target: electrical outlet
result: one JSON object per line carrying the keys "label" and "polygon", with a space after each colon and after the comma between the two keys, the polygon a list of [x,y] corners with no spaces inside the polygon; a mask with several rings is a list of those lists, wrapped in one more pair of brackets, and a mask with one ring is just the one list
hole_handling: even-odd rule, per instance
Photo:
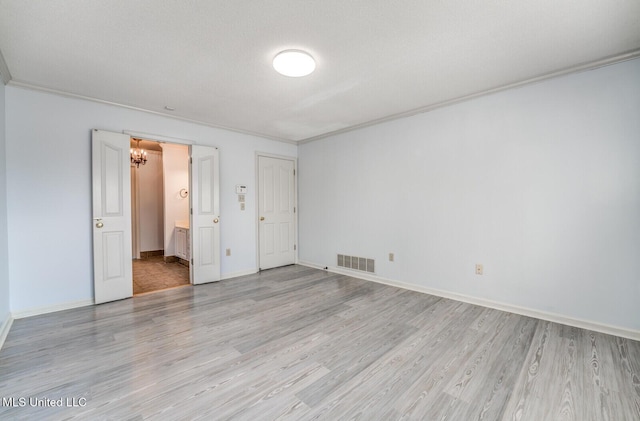
{"label": "electrical outlet", "polygon": [[240,210],[243,211],[245,210],[245,204],[246,203],[242,202],[240,204]]}
{"label": "electrical outlet", "polygon": [[389,253],[389,260],[390,262],[394,262],[394,257],[395,259],[394,253]]}
{"label": "electrical outlet", "polygon": [[476,264],[475,267],[475,274],[478,275],[483,275],[483,265],[481,264]]}
{"label": "electrical outlet", "polygon": [[226,256],[231,256],[231,250],[232,249],[228,248],[226,250]]}

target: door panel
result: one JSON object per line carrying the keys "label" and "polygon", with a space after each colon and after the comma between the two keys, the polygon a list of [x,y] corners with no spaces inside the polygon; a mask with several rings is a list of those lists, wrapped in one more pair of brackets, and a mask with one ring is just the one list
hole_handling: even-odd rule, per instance
{"label": "door panel", "polygon": [[94,295],[96,304],[133,296],[132,277],[131,201],[129,151],[130,137],[123,134],[94,130],[92,136],[93,234],[94,274]]}
{"label": "door panel", "polygon": [[293,162],[291,162],[291,165],[287,165],[284,169],[282,165],[278,167],[279,172],[278,181],[280,184],[279,188],[276,193],[280,203],[278,209],[281,213],[286,215],[291,213],[291,206],[293,203],[292,190],[291,192],[288,185],[292,182],[293,176]]}
{"label": "door panel", "polygon": [[293,160],[259,156],[258,160],[259,182],[258,194],[259,228],[259,269],[266,269],[295,263],[295,240],[296,236],[295,199],[295,187],[294,164]]}
{"label": "door panel", "polygon": [[280,237],[279,241],[280,247],[280,253],[287,253],[291,251],[289,242],[290,234],[290,223],[286,222],[280,224]]}
{"label": "door panel", "polygon": [[192,166],[191,171],[191,205],[192,209],[191,222],[192,257],[191,270],[193,283],[198,284],[220,280],[220,226],[219,203],[219,156],[216,148],[193,145],[191,149]]}
{"label": "door panel", "polygon": [[124,187],[122,173],[125,166],[128,170],[128,165],[123,165],[123,155],[122,150],[119,146],[115,146],[104,142],[102,144],[103,160],[102,165],[104,177],[103,180],[103,189],[102,212],[103,216],[113,216],[117,217],[122,215],[123,202],[125,198],[123,192]]}
{"label": "door panel", "polygon": [[121,254],[124,248],[124,240],[122,232],[104,232],[102,236],[103,244],[103,254],[104,268],[103,279],[106,281],[110,281],[114,279],[120,278],[125,276],[124,264],[124,260]]}

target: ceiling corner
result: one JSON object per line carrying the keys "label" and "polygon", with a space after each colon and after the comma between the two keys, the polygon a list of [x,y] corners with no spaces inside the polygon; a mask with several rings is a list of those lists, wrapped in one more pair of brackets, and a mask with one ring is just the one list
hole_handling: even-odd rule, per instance
{"label": "ceiling corner", "polygon": [[11,79],[11,75],[9,71],[8,67],[2,54],[2,51],[0,51],[0,78],[5,86],[6,85],[7,85]]}

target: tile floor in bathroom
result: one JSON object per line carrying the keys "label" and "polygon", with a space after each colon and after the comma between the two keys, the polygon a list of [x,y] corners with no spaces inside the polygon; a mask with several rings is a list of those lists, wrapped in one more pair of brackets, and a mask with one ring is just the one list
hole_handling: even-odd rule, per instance
{"label": "tile floor in bathroom", "polygon": [[153,256],[140,259],[133,259],[133,290],[134,294],[140,294],[180,286],[189,285],[189,268],[177,262],[167,263],[164,262],[163,256]]}

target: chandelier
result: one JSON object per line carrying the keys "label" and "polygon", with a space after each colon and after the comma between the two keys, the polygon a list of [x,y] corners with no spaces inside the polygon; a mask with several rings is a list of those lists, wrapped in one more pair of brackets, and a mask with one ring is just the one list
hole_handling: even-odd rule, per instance
{"label": "chandelier", "polygon": [[136,142],[136,148],[130,148],[130,155],[131,163],[136,165],[138,169],[141,163],[145,165],[147,161],[147,152],[139,147],[140,139],[133,138]]}

